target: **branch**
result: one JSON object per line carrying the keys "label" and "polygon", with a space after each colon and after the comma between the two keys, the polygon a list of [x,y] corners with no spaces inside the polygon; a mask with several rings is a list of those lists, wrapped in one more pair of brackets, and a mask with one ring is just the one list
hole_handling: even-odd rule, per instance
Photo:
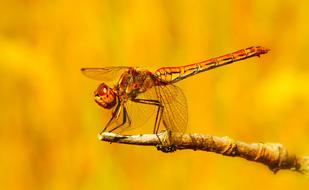
{"label": "branch", "polygon": [[[305,174],[309,174],[309,157],[299,157],[293,154],[290,154],[281,144],[273,143],[247,143],[239,141],[236,141],[228,137],[219,137],[203,134],[170,134],[168,138],[166,131],[157,135],[153,134],[129,135],[120,135],[112,133],[106,133],[106,132],[99,135],[99,139],[103,141],[127,144],[147,146],[156,146],[158,150],[165,152],[171,152],[177,150],[189,149],[206,151],[221,154],[225,156],[238,157],[263,164],[269,167],[269,169],[275,173],[283,169],[288,169]],[[167,139],[169,140],[173,146],[162,146],[162,142]]]}

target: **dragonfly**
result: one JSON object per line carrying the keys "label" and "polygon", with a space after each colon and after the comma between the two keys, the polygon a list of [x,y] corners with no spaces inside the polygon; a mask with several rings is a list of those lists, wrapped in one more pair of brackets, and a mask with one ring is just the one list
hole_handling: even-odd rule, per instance
{"label": "dragonfly", "polygon": [[[268,53],[269,49],[261,46],[252,46],[224,55],[196,63],[183,66],[166,67],[162,67],[153,72],[143,68],[126,66],[121,66],[98,68],[82,68],[81,70],[84,75],[92,79],[98,80],[102,82],[94,92],[94,101],[100,106],[111,111],[111,117],[103,129],[100,134],[104,132],[111,132],[120,131],[119,133],[131,127],[134,123],[133,112],[130,112],[129,105],[144,105],[143,109],[138,112],[137,115],[146,113],[147,108],[154,108],[155,118],[153,130],[153,134],[158,134],[160,129],[168,131],[172,133],[177,132],[184,133],[187,127],[188,117],[186,98],[181,89],[174,84],[193,75],[242,60],[250,58],[255,56],[260,57],[260,55]],[[106,83],[110,81],[117,81],[111,86]]]}

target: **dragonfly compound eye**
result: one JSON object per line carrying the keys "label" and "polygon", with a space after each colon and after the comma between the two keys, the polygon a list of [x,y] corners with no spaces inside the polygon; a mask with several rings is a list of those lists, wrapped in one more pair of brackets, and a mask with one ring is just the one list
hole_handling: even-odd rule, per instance
{"label": "dragonfly compound eye", "polygon": [[109,109],[115,106],[116,102],[116,96],[113,90],[109,87],[103,83],[97,88],[97,89],[94,93],[94,98],[96,103],[103,107],[107,109]]}

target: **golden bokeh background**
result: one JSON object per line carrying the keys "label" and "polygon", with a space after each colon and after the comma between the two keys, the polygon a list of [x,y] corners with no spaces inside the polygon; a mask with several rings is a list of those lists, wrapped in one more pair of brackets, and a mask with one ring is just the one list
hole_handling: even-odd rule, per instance
{"label": "golden bokeh background", "polygon": [[309,49],[309,2],[305,0],[216,0],[194,1],[158,0],[106,1],[96,0],[81,1],[15,0],[7,1],[1,0],[0,7],[0,101],[1,105],[0,114],[0,189],[147,189],[309,189],[309,179],[299,174],[288,171],[280,171],[275,175],[265,166],[237,158],[226,157],[216,154],[189,150],[168,154],[160,153],[154,148],[112,144],[101,142],[97,139],[97,134],[103,127],[111,113],[102,109],[93,102],[92,93],[99,83],[80,74],[80,67],[99,67],[123,65],[144,67],[153,71],[159,67],[183,65],[228,53],[253,45],[262,45],[272,49],[268,54],[257,58],[253,58],[186,79],[178,84],[186,94],[189,107],[189,117],[188,132],[197,132],[230,137],[248,142],[280,142],[290,150],[300,155],[309,155],[309,65],[307,57]]}

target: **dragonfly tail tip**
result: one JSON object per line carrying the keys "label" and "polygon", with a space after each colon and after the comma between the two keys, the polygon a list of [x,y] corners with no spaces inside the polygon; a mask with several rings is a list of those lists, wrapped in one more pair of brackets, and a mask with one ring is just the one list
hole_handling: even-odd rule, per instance
{"label": "dragonfly tail tip", "polygon": [[263,47],[262,46],[261,53],[261,54],[265,54],[269,52],[271,50],[269,48]]}
{"label": "dragonfly tail tip", "polygon": [[257,52],[256,50],[257,53],[256,54],[259,58],[260,56],[260,55],[268,53],[270,50],[271,49],[260,46],[255,47],[257,48]]}

